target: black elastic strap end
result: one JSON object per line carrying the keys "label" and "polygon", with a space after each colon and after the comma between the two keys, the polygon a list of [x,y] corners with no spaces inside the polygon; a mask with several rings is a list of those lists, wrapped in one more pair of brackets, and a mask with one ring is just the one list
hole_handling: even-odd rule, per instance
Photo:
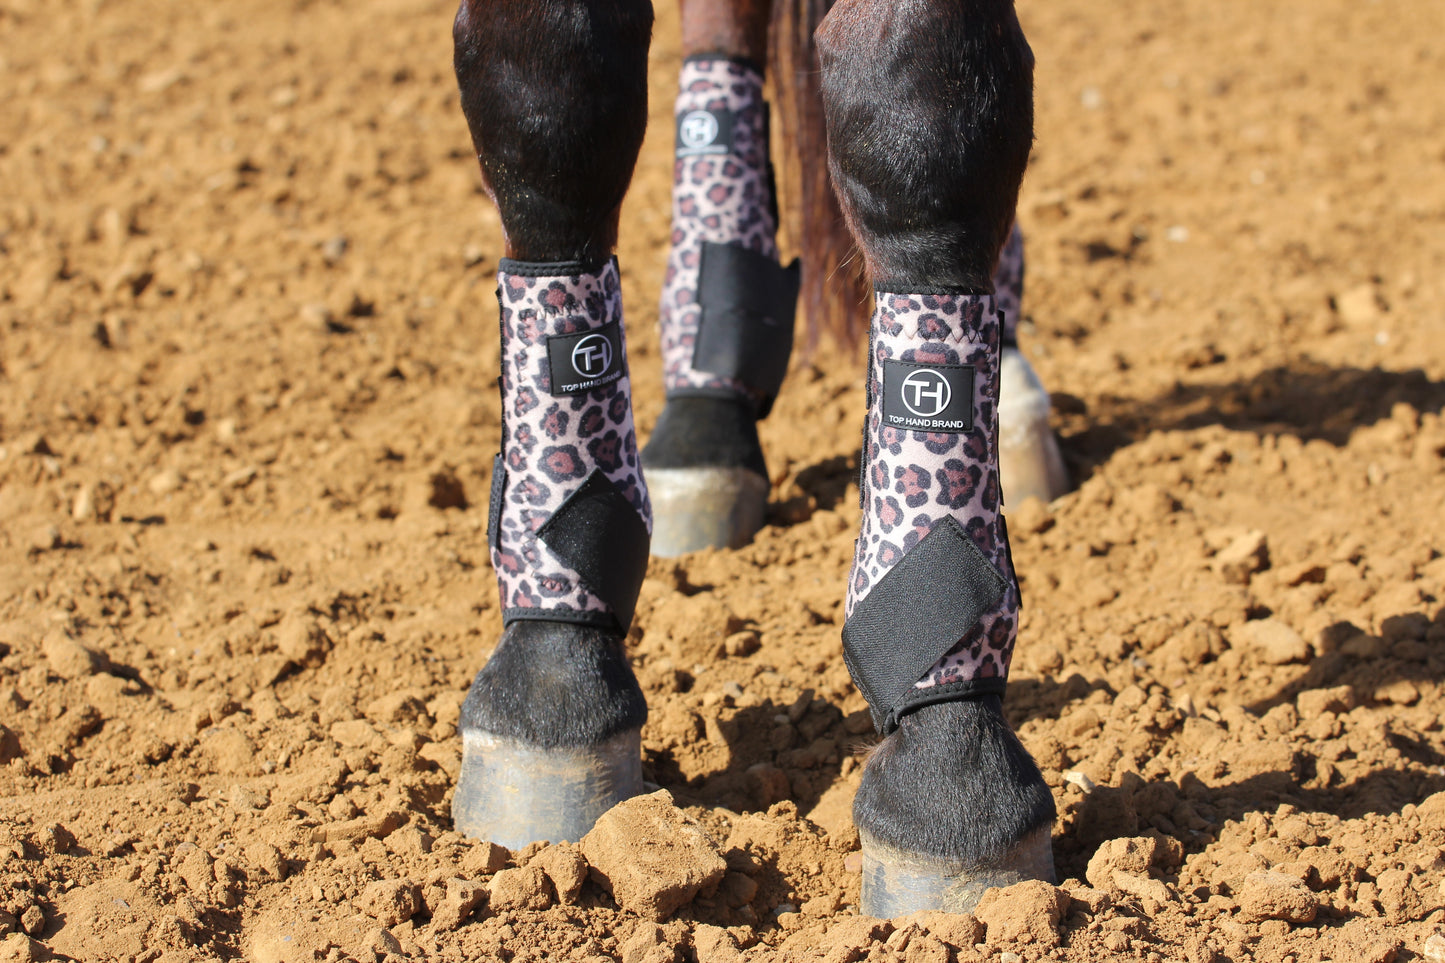
{"label": "black elastic strap end", "polygon": [[952,516],[946,516],[876,584],[857,606],[843,628],[844,657],[854,682],[869,704],[876,728],[884,735],[892,733],[902,715],[929,702],[966,698],[1003,685],[1003,680],[983,679],[942,688],[946,691],[919,690],[914,687],[932,665],[972,630],[982,617],[995,609],[1005,595],[1007,582]]}
{"label": "black elastic strap end", "polygon": [[560,559],[577,573],[586,587],[610,608],[621,631],[625,634],[630,628],[638,595],[645,575],[650,549],[650,536],[645,523],[631,503],[601,469],[595,469],[584,482],[537,531],[537,537]]}
{"label": "black elastic strap end", "polygon": [[740,381],[762,399],[758,418],[765,417],[785,378],[792,349],[799,282],[798,261],[784,267],[772,259],[734,244],[702,243],[698,298],[702,314],[692,360],[695,370]]}

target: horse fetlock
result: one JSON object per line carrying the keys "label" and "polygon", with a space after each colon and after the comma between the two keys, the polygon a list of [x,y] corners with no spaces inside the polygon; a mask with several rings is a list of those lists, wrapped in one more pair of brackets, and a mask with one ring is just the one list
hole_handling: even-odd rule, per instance
{"label": "horse fetlock", "polygon": [[925,706],[902,718],[899,728],[869,755],[855,800],[854,817],[864,848],[863,913],[876,916],[900,916],[923,909],[968,912],[985,889],[1026,879],[1054,879],[1049,830],[1055,815],[1052,796],[1037,767],[1006,722],[997,695]]}

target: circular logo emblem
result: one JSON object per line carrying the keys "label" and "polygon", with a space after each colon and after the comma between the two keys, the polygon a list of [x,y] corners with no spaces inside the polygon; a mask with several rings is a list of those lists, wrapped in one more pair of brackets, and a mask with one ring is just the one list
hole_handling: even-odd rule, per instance
{"label": "circular logo emblem", "polygon": [[607,371],[612,362],[612,347],[608,339],[600,334],[591,334],[578,341],[572,350],[571,363],[575,371],[580,375],[587,378],[597,377]]}
{"label": "circular logo emblem", "polygon": [[910,373],[903,381],[901,387],[902,400],[906,408],[917,417],[931,418],[936,416],[947,408],[951,400],[951,387],[947,379],[939,372],[927,369],[919,369]]}
{"label": "circular logo emblem", "polygon": [[678,128],[683,147],[694,150],[704,148],[712,144],[718,136],[719,126],[717,119],[709,112],[704,110],[695,110],[684,116]]}

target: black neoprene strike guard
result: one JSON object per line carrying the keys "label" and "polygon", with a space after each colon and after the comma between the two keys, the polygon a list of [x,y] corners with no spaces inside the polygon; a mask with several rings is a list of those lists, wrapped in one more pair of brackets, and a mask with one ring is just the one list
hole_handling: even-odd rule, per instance
{"label": "black neoprene strike guard", "polygon": [[500,548],[500,538],[501,516],[503,508],[507,474],[504,456],[499,452],[494,458],[489,497],[488,519],[486,535],[491,548],[496,549]]}
{"label": "black neoprene strike guard", "polygon": [[[613,611],[619,629],[625,634],[630,628],[640,587],[645,576],[650,547],[650,535],[645,523],[629,501],[601,469],[594,469],[585,481],[537,531],[537,537],[568,566],[577,572],[583,583]],[[539,613],[536,617],[546,619],[555,616]]]}
{"label": "black neoprene strike guard", "polygon": [[702,313],[693,356],[693,367],[698,371],[739,380],[763,398],[758,417],[765,417],[785,378],[793,343],[799,272],[797,260],[785,267],[738,244],[702,243],[698,298]]}
{"label": "black neoprene strike guard", "polygon": [[1004,679],[982,679],[919,690],[913,687],[935,663],[1001,601],[1007,588],[1006,580],[950,515],[946,517],[890,570],[857,605],[842,630],[845,661],[855,684],[868,702],[875,726],[884,736],[894,732],[902,715],[923,705],[1003,690]]}

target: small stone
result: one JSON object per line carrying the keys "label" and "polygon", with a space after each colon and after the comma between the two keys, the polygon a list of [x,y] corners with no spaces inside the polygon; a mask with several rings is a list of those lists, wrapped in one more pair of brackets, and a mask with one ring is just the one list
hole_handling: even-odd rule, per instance
{"label": "small stone", "polygon": [[181,485],[183,480],[181,475],[176,469],[165,469],[153,476],[148,483],[149,491],[158,496],[164,496],[177,490]]}
{"label": "small stone", "polygon": [[1239,895],[1242,914],[1247,918],[1258,920],[1277,919],[1292,923],[1309,923],[1315,919],[1319,906],[1318,899],[1300,879],[1281,872],[1267,871],[1250,873],[1245,879]]}
{"label": "small stone", "polygon": [[46,633],[41,644],[42,651],[53,671],[65,679],[77,679],[87,677],[103,671],[109,666],[109,660],[102,654],[84,646],[62,629],[55,628]]}
{"label": "small stone", "polygon": [[376,729],[363,719],[335,722],[330,729],[330,737],[344,747],[382,749],[384,741]]}
{"label": "small stone", "polygon": [[1434,933],[1425,940],[1420,954],[1430,963],[1445,963],[1445,935]]}
{"label": "small stone", "polygon": [[1295,630],[1280,620],[1268,618],[1245,623],[1239,630],[1239,634],[1246,646],[1254,650],[1265,663],[1272,665],[1282,665],[1306,661],[1310,654],[1310,647]]}
{"label": "small stone", "polygon": [[922,913],[919,919],[926,930],[933,936],[960,951],[967,950],[985,939],[985,926],[972,914],[957,914],[937,912]]}
{"label": "small stone", "polygon": [[555,902],[552,882],[539,867],[529,865],[521,868],[503,870],[495,875],[490,886],[490,904],[493,912],[540,911],[548,909]]}
{"label": "small stone", "polygon": [[1152,837],[1113,838],[1102,844],[1090,859],[1086,872],[1086,878],[1092,887],[1107,892],[1116,892],[1120,890],[1114,876],[1120,873],[1147,877],[1159,854],[1159,843]]}
{"label": "small stone", "polygon": [[1300,693],[1296,699],[1296,707],[1302,719],[1307,720],[1315,719],[1327,712],[1338,714],[1348,712],[1356,706],[1357,698],[1353,687],[1348,684],[1332,688],[1308,690]]}
{"label": "small stone", "polygon": [[463,871],[473,876],[488,876],[493,875],[505,868],[510,860],[510,854],[507,849],[489,841],[482,841],[473,845],[461,859],[460,866]]}
{"label": "small stone", "polygon": [[447,880],[445,885],[446,896],[433,914],[433,923],[436,929],[443,931],[453,930],[460,926],[479,904],[487,898],[487,888],[481,883],[454,877]]}
{"label": "small stone", "polygon": [[1070,897],[1060,889],[1042,880],[1027,880],[1010,886],[987,890],[980,900],[974,915],[986,927],[988,940],[992,943],[1004,942],[1037,943],[1045,947],[1055,947],[1059,941],[1058,926],[1070,903]]}
{"label": "small stone", "polygon": [[260,841],[246,845],[243,852],[248,863],[270,881],[278,881],[284,879],[287,873],[286,864],[279,849],[274,845]]}
{"label": "small stone", "polygon": [[1379,298],[1374,286],[1370,284],[1362,284],[1337,295],[1334,300],[1336,312],[1345,323],[1354,326],[1367,326],[1375,323],[1380,319],[1381,311]]}
{"label": "small stone", "polygon": [[1077,787],[1086,794],[1091,793],[1096,787],[1095,783],[1089,776],[1082,772],[1075,770],[1069,770],[1063,773],[1063,778],[1066,783],[1073,785]]}
{"label": "small stone", "polygon": [[420,892],[416,884],[406,879],[376,881],[364,889],[359,899],[361,909],[387,927],[397,925],[410,919],[422,909],[422,902]]}
{"label": "small stone", "polygon": [[561,902],[570,903],[575,901],[588,875],[589,868],[586,860],[576,848],[567,842],[548,846],[527,865],[539,867],[551,881]]}
{"label": "small stone", "polygon": [[655,920],[663,919],[707,887],[716,887],[728,869],[718,846],[697,823],[676,807],[669,792],[663,790],[631,798],[605,813],[578,846],[602,884],[623,908]]}
{"label": "small stone", "polygon": [[1237,537],[1216,555],[1213,562],[1215,570],[1228,582],[1236,584],[1246,584],[1254,573],[1268,567],[1269,561],[1267,538],[1263,532],[1252,531]]}
{"label": "small stone", "polygon": [[758,650],[760,646],[760,640],[757,632],[752,630],[744,630],[729,635],[724,642],[724,650],[729,657],[744,657],[750,655]]}
{"label": "small stone", "polygon": [[693,945],[698,963],[731,963],[741,958],[741,953],[737,941],[727,929],[709,924],[699,924],[693,932]]}
{"label": "small stone", "polygon": [[31,963],[40,959],[43,950],[41,946],[23,933],[13,933],[0,942],[0,960],[4,963]]}

